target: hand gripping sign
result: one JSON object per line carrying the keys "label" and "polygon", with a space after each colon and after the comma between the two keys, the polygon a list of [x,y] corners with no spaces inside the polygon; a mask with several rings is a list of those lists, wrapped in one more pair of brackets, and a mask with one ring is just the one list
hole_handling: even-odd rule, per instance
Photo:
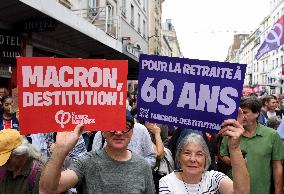
{"label": "hand gripping sign", "polygon": [[239,105],[240,98],[242,94],[243,82],[247,65],[222,62],[217,62],[201,60],[194,60],[183,58],[166,57],[145,55],[140,55],[138,103],[138,119],[153,122],[193,129],[205,131],[218,132],[220,125],[226,118],[236,118]]}
{"label": "hand gripping sign", "polygon": [[127,61],[121,60],[88,59],[56,58],[29,58],[19,57],[17,60],[17,68],[19,96],[20,130],[22,134],[59,131],[64,131],[73,130],[74,126],[80,123],[85,123],[85,130],[123,130],[126,125],[125,111],[127,71],[128,65]]}

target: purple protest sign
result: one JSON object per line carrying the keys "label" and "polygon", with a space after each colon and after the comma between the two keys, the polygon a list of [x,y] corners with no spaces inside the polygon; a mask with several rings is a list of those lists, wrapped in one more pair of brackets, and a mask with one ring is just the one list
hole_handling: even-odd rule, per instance
{"label": "purple protest sign", "polygon": [[183,58],[144,55],[140,55],[139,69],[138,94],[138,119],[141,120],[199,130],[206,131],[216,132],[220,129],[220,125],[225,119],[237,117],[237,111],[242,93],[244,77],[247,65],[223,62],[217,62],[201,60],[194,60]]}
{"label": "purple protest sign", "polygon": [[282,16],[273,26],[262,44],[258,50],[258,51],[255,57],[258,61],[264,54],[276,49],[282,45],[283,43],[284,45],[284,35],[283,37],[284,29],[284,16]]}

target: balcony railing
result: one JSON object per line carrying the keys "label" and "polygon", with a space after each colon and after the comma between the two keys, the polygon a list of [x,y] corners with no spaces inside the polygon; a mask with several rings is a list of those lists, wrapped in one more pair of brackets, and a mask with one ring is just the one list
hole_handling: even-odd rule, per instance
{"label": "balcony railing", "polygon": [[58,2],[69,9],[71,9],[72,5],[70,1],[71,0],[58,0]]}
{"label": "balcony railing", "polygon": [[107,6],[105,7],[98,7],[86,9],[80,9],[72,10],[75,14],[80,16],[88,21],[94,25],[99,28],[112,37],[116,39],[118,39],[119,35],[119,30],[118,32],[119,26],[119,17],[110,15],[109,12],[111,12],[112,7],[111,6]]}

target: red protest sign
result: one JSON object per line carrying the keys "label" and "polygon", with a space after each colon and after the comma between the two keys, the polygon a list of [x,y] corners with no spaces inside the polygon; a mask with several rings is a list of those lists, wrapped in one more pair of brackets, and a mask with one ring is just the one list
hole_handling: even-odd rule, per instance
{"label": "red protest sign", "polygon": [[60,131],[72,131],[77,124],[83,122],[86,130],[123,130],[126,125],[125,109],[127,76],[127,70],[128,64],[126,60],[83,59],[65,58],[48,58],[18,57],[17,62],[18,88],[18,99],[20,119],[20,128],[21,134],[27,134]]}

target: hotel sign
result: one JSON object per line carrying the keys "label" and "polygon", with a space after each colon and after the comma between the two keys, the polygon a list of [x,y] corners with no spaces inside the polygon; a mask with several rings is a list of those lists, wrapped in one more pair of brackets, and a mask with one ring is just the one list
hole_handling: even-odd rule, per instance
{"label": "hotel sign", "polygon": [[41,19],[36,19],[28,20],[23,23],[23,27],[22,27],[25,32],[41,32],[50,31],[54,31],[57,25],[57,21],[51,18],[43,18]]}
{"label": "hotel sign", "polygon": [[21,35],[13,32],[9,32],[0,30],[0,63],[3,64],[16,64],[16,56],[20,56],[21,54]]}

